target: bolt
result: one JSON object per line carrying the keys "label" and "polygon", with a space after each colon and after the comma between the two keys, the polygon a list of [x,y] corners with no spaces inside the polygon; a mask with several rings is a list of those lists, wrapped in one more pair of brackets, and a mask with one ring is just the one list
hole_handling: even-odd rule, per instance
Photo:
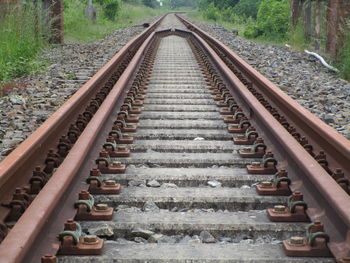
{"label": "bolt", "polygon": [[116,185],[116,181],[114,180],[108,180],[104,181],[105,185],[108,186],[115,186]]}
{"label": "bolt", "polygon": [[314,233],[319,232],[323,232],[324,230],[323,224],[319,221],[315,221],[311,227],[311,232]]}
{"label": "bolt", "polygon": [[108,209],[108,205],[106,204],[97,204],[95,207],[97,211],[106,211]]}
{"label": "bolt", "polygon": [[272,182],[270,181],[264,181],[260,183],[260,186],[263,188],[268,188],[272,187]]}
{"label": "bolt", "polygon": [[279,171],[278,177],[288,177],[288,174],[286,170],[282,169]]}
{"label": "bolt", "polygon": [[244,152],[249,153],[247,152],[252,152],[252,148],[250,147],[243,147],[242,150]]}
{"label": "bolt", "polygon": [[83,243],[86,244],[94,244],[98,243],[98,239],[96,235],[87,235],[83,237]]}
{"label": "bolt", "polygon": [[109,156],[108,152],[106,151],[101,151],[99,155],[100,155],[100,157],[104,158],[108,158]]}
{"label": "bolt", "polygon": [[76,229],[76,224],[74,220],[70,219],[69,220],[68,219],[64,225],[64,230],[67,231],[65,230],[71,231],[75,231]]}
{"label": "bolt", "polygon": [[300,191],[296,191],[292,193],[293,199],[293,201],[303,201],[303,195]]}
{"label": "bolt", "polygon": [[82,190],[79,194],[79,200],[88,200],[90,199],[89,192],[84,190]]}
{"label": "bolt", "polygon": [[57,263],[57,259],[56,256],[49,254],[47,254],[41,257],[41,263]]}
{"label": "bolt", "polygon": [[289,244],[292,246],[303,246],[305,242],[304,238],[303,237],[295,236],[293,237],[291,237],[289,241]]}
{"label": "bolt", "polygon": [[273,212],[278,213],[285,213],[286,211],[286,207],[283,205],[275,205],[273,209]]}
{"label": "bolt", "polygon": [[118,151],[126,151],[127,150],[126,146],[119,146],[117,147]]}
{"label": "bolt", "polygon": [[100,176],[101,174],[99,170],[100,169],[94,168],[90,171],[90,176]]}
{"label": "bolt", "polygon": [[255,168],[259,168],[261,165],[261,163],[259,162],[253,162],[252,161],[251,166]]}
{"label": "bolt", "polygon": [[112,164],[112,166],[117,167],[118,167],[122,166],[121,162],[115,161],[113,161]]}

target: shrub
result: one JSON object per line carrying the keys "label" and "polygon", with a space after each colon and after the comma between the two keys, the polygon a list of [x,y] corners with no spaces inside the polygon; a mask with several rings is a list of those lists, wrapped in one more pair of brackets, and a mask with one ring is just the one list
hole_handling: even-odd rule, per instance
{"label": "shrub", "polygon": [[349,20],[347,31],[345,31],[345,38],[344,45],[339,54],[339,58],[340,62],[339,69],[343,78],[350,80],[350,28],[350,22]]}
{"label": "shrub", "polygon": [[103,11],[106,18],[112,21],[114,21],[116,17],[118,12],[120,9],[120,4],[118,0],[104,0]]}
{"label": "shrub", "polygon": [[262,33],[263,32],[259,29],[258,25],[254,24],[250,24],[252,25],[248,25],[243,34],[245,37],[250,38],[255,38],[261,35]]}
{"label": "shrub", "polygon": [[257,24],[260,31],[265,36],[271,38],[286,39],[288,35],[289,25],[290,10],[289,9],[289,0],[262,0],[261,4],[260,4],[257,16]]}
{"label": "shrub", "polygon": [[155,8],[157,4],[157,1],[155,0],[143,0],[143,4],[146,6],[153,8]]}
{"label": "shrub", "polygon": [[240,0],[240,1],[233,9],[238,15],[248,17],[252,17],[255,19],[256,19],[258,11],[259,6],[261,2],[261,0]]}
{"label": "shrub", "polygon": [[219,11],[215,6],[213,2],[209,5],[209,6],[207,10],[204,13],[205,18],[207,18],[207,19],[216,21],[219,20],[220,16]]}

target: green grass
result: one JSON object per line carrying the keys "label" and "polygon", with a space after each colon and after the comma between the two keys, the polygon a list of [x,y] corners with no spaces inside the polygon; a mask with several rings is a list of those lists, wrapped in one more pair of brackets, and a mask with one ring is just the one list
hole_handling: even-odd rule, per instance
{"label": "green grass", "polygon": [[139,5],[133,5],[122,3],[121,9],[116,17],[115,21],[110,21],[104,17],[102,7],[97,4],[93,4],[97,9],[97,18],[95,24],[84,16],[85,5],[80,0],[65,0],[65,12],[64,16],[65,32],[65,43],[81,43],[103,38],[117,29],[128,26],[143,21],[148,18],[156,16],[166,12],[166,9],[154,9]]}
{"label": "green grass", "polygon": [[192,12],[187,14],[188,17],[194,20],[200,21],[203,22],[215,23],[220,25],[224,27],[225,29],[230,30],[237,30],[239,31],[239,35],[242,35],[245,29],[248,25],[248,23],[244,22],[243,23],[243,18],[240,22],[240,18],[232,19],[232,21],[226,21],[221,18],[218,18],[220,19],[214,21],[214,20],[207,19],[203,14],[203,13],[198,11],[196,12]]}
{"label": "green grass", "polygon": [[[42,14],[32,5],[27,3],[26,5],[17,5],[10,10],[5,17],[1,18],[0,25],[0,82],[8,81],[24,75],[39,71],[45,67],[46,62],[39,59],[37,57],[38,52],[44,47],[45,47],[47,42],[45,36],[47,36],[47,32],[45,32],[45,28],[42,22]],[[36,17],[38,19],[32,19]]]}

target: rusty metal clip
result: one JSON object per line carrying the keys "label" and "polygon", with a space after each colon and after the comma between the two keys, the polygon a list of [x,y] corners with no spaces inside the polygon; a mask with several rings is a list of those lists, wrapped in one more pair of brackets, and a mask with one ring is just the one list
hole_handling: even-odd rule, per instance
{"label": "rusty metal clip", "polygon": [[276,222],[309,222],[310,220],[306,213],[307,205],[303,200],[303,195],[298,191],[294,192],[293,192],[291,196],[289,196],[288,201],[288,207],[287,207],[283,205],[276,205],[275,207],[271,209],[272,208],[267,209],[268,216],[271,221]]}
{"label": "rusty metal clip", "polygon": [[74,206],[77,210],[76,217],[75,215],[75,220],[79,220],[83,221],[90,220],[112,220],[113,212],[113,208],[109,207],[105,204],[99,204],[95,205],[93,196],[87,191],[81,191],[79,194],[79,200],[77,200],[74,204]]}
{"label": "rusty metal clip", "polygon": [[273,155],[271,152],[267,152],[264,156],[262,162],[253,162],[252,164],[248,165],[247,166],[247,170],[249,174],[274,174],[277,172],[277,168],[276,167],[277,163],[276,159],[274,159]]}
{"label": "rusty metal clip", "polygon": [[135,125],[130,125],[126,124],[125,120],[123,120],[117,119],[114,123],[113,129],[116,130],[121,130],[123,132],[135,132],[137,128],[137,126]]}
{"label": "rusty metal clip", "polygon": [[228,130],[229,133],[244,133],[251,125],[252,124],[248,121],[247,117],[242,117],[239,123],[240,124],[233,124],[229,125]]}
{"label": "rusty metal clip", "polygon": [[96,160],[96,164],[98,165],[98,169],[99,169],[101,173],[108,174],[116,174],[125,173],[126,166],[125,165],[120,163],[121,162],[111,162],[110,156],[109,155],[107,151],[101,151],[99,155],[101,156],[97,159]]}
{"label": "rusty metal clip", "polygon": [[90,171],[90,175],[87,179],[86,181],[89,185],[89,189],[88,191],[92,194],[119,194],[121,190],[121,185],[116,183],[116,181],[112,180],[103,180],[100,172],[99,169],[94,168]]}
{"label": "rusty metal clip", "polygon": [[238,136],[233,138],[234,144],[239,145],[252,145],[258,137],[258,134],[256,130],[253,126],[250,126],[246,131],[244,135],[236,135]]}
{"label": "rusty metal clip", "polygon": [[102,253],[102,249],[104,244],[103,240],[96,236],[90,235],[86,236],[82,236],[81,226],[76,222],[72,220],[67,220],[64,226],[64,231],[60,233],[58,237],[61,242],[58,254],[63,255],[99,255]]}
{"label": "rusty metal clip", "polygon": [[289,175],[288,174],[285,170],[281,170],[275,174],[273,179],[270,181],[262,182],[256,186],[256,190],[259,195],[271,195],[288,196],[292,193],[289,187],[291,183],[291,182],[290,178],[286,177]]}
{"label": "rusty metal clip", "polygon": [[327,244],[329,241],[329,236],[324,231],[323,225],[319,221],[315,221],[315,222],[309,225],[306,232],[307,234],[306,238],[300,237],[292,237],[288,240],[283,240],[283,248],[286,255],[292,257],[333,257],[329,249]]}
{"label": "rusty metal clip", "polygon": [[252,147],[247,147],[238,150],[239,155],[243,158],[262,158],[265,154],[267,147],[264,143],[263,139],[262,138],[258,138]]}
{"label": "rusty metal clip", "polygon": [[107,141],[103,146],[103,147],[108,153],[110,157],[129,157],[130,155],[130,149],[123,145],[117,145],[113,137],[109,137],[108,136]]}

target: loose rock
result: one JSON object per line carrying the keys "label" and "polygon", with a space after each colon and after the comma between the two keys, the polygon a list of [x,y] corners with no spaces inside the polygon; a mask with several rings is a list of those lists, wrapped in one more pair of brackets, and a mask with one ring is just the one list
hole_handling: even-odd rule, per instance
{"label": "loose rock", "polygon": [[149,187],[160,187],[160,183],[159,182],[155,180],[150,180],[152,181],[148,181],[146,185]]}
{"label": "loose rock", "polygon": [[151,236],[155,234],[154,232],[149,230],[143,229],[135,229],[133,230],[132,230],[131,234],[136,237],[141,237],[147,239]]}
{"label": "loose rock", "polygon": [[203,243],[215,243],[216,241],[216,240],[210,233],[206,231],[202,231],[201,233],[200,231],[200,239],[201,239]]}
{"label": "loose rock", "polygon": [[146,201],[144,205],[142,210],[145,212],[159,212],[160,210],[160,208],[152,201]]}

